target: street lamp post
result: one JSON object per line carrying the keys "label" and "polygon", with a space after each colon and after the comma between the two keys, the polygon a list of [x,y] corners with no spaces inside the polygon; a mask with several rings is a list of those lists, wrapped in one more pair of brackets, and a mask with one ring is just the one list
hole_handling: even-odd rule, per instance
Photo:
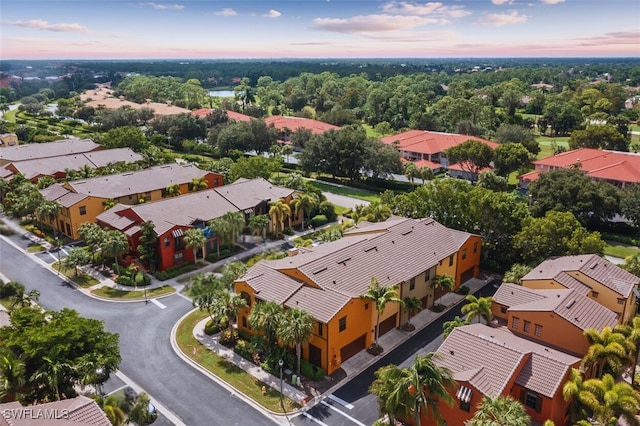
{"label": "street lamp post", "polygon": [[102,392],[101,381],[104,373],[104,369],[101,367],[96,369],[97,380],[96,385],[96,392],[98,396],[102,397]]}
{"label": "street lamp post", "polygon": [[282,410],[289,425],[291,424],[288,418],[287,412],[286,412],[284,404],[283,393],[283,367],[284,361],[281,359],[279,359],[278,363],[280,370],[280,402]]}

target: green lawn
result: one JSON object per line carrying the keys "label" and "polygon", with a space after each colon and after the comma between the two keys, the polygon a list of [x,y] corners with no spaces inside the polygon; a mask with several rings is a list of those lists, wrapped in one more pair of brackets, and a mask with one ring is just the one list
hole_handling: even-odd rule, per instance
{"label": "green lawn", "polygon": [[40,252],[45,250],[45,247],[40,244],[37,243],[32,245],[27,248],[27,252],[31,253]]}
{"label": "green lawn", "polygon": [[52,264],[53,269],[58,271],[67,277],[67,278],[83,288],[87,288],[99,283],[99,281],[87,274],[83,272],[78,271],[76,275],[74,268],[62,268],[57,261]]}
{"label": "green lawn", "polygon": [[341,195],[359,199],[371,202],[380,200],[378,193],[368,191],[356,188],[346,187],[337,186],[326,183],[319,181],[315,180],[308,183],[314,186],[323,191],[339,195]]}
{"label": "green lawn", "polygon": [[555,137],[539,136],[535,139],[538,141],[541,150],[537,157],[538,159],[548,157],[553,155],[553,149],[552,145],[554,141],[558,146],[562,146],[569,150],[568,137]]}
{"label": "green lawn", "polygon": [[640,248],[621,245],[607,243],[604,249],[604,255],[612,256],[624,259],[628,256],[636,255],[640,253]]}
{"label": "green lawn", "polygon": [[[107,286],[92,290],[92,294],[104,298],[126,300],[144,300],[144,291],[138,290],[125,291],[112,288],[112,287]],[[164,286],[146,290],[146,297],[151,298],[174,293],[175,289],[171,286]]]}
{"label": "green lawn", "polygon": [[[266,394],[263,395],[262,389],[265,384],[252,376],[237,366],[204,347],[193,335],[193,329],[198,322],[207,317],[207,313],[195,310],[180,323],[176,332],[176,341],[183,353],[204,368],[223,380],[236,389],[249,397],[262,406],[274,412],[281,412],[280,401],[280,394],[270,387],[266,386]],[[298,409],[299,405],[285,396],[284,402],[287,413]]]}

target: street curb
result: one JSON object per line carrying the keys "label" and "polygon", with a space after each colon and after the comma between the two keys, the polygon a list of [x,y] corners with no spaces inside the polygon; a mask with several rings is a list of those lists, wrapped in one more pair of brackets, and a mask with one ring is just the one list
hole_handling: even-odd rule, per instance
{"label": "street curb", "polygon": [[[198,309],[194,308],[182,316],[174,325],[171,330],[170,337],[170,344],[175,353],[186,363],[198,371],[230,392],[230,394],[240,397],[243,401],[270,419],[275,423],[284,425],[283,420],[286,420],[286,415],[274,412],[264,407],[256,402],[251,398],[200,365],[183,352],[177,344],[176,337],[177,329],[182,322],[190,315]],[[287,415],[296,414],[300,410],[287,413]],[[203,347],[203,346],[198,340],[198,344]]]}

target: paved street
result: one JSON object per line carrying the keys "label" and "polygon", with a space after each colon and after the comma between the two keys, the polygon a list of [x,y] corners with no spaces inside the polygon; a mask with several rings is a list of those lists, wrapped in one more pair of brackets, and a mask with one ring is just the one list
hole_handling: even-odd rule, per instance
{"label": "paved street", "polygon": [[[407,367],[411,365],[416,355],[434,351],[438,348],[442,340],[442,324],[453,319],[456,315],[461,316],[460,310],[464,303],[460,303],[415,334],[409,339],[390,351],[386,355],[341,386],[316,406],[292,419],[293,425],[360,426],[368,426],[372,424],[378,419],[377,402],[376,397],[368,393],[368,388],[374,379],[374,372],[380,367],[391,364]],[[475,295],[482,296],[492,296],[497,288],[488,284]]]}
{"label": "paved street", "polygon": [[[87,297],[74,288],[63,285],[63,280],[35,260],[35,256],[25,254],[8,243],[6,237],[0,237],[0,270],[9,278],[23,283],[27,289],[37,289],[41,292],[40,303],[45,309],[59,310],[66,306],[76,309],[82,316],[104,320],[106,329],[120,334],[122,360],[120,371],[150,395],[161,407],[166,407],[176,418],[172,421],[164,416],[158,421],[157,425],[182,424],[191,426],[206,425],[264,425],[273,423],[262,412],[255,409],[181,360],[172,349],[170,343],[170,330],[181,316],[192,309],[191,302],[177,295],[161,298],[164,309],[153,303],[146,304],[142,302],[122,303],[106,302]],[[109,387],[117,388],[120,382],[107,385],[104,391],[109,391]]]}

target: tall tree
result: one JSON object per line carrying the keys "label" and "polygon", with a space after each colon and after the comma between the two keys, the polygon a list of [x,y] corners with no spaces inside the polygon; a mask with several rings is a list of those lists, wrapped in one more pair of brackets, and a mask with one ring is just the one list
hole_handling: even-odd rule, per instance
{"label": "tall tree", "polygon": [[482,142],[470,139],[458,145],[446,150],[446,154],[449,164],[458,163],[462,169],[476,175],[483,169],[490,166],[490,164],[493,159],[493,150],[486,144]]}
{"label": "tall tree", "polygon": [[359,298],[370,301],[375,304],[376,312],[375,346],[379,348],[378,342],[379,334],[380,316],[383,314],[387,304],[393,302],[402,305],[403,301],[398,297],[397,286],[385,287],[381,286],[379,280],[372,276],[370,285],[366,293],[362,294]]}
{"label": "tall tree", "polygon": [[420,300],[415,297],[405,297],[403,300],[404,304],[404,308],[406,309],[408,314],[407,325],[413,329],[410,322],[412,317],[418,312],[419,312],[422,307]]}
{"label": "tall tree", "polygon": [[521,403],[510,396],[498,396],[494,398],[484,395],[482,400],[469,424],[471,426],[502,426],[506,425],[513,426],[530,426],[531,420],[524,407]]}
{"label": "tall tree", "polygon": [[[226,291],[217,292],[213,305],[212,310],[217,317],[221,320],[226,318],[228,331],[232,331],[238,313],[241,308],[247,306],[246,300],[239,295]],[[233,340],[233,332],[230,335]]]}
{"label": "tall tree", "polygon": [[113,257],[116,265],[116,273],[120,275],[119,264],[119,258],[122,254],[126,253],[129,248],[128,240],[123,232],[116,230],[109,230],[105,232],[104,237],[100,245],[103,255]]}
{"label": "tall tree", "polygon": [[155,271],[159,262],[158,247],[158,236],[155,230],[155,224],[151,221],[145,221],[140,226],[140,234],[139,243],[136,249],[140,257],[141,261],[146,263],[151,271]]}
{"label": "tall tree", "polygon": [[91,255],[91,260],[95,262],[95,255],[96,251],[100,246],[105,237],[106,231],[95,223],[85,222],[79,226],[78,230],[78,234],[82,240],[84,240]]}
{"label": "tall tree", "polygon": [[488,326],[491,324],[492,314],[491,307],[492,301],[492,297],[479,297],[469,294],[464,298],[467,302],[461,309],[462,314],[466,315],[466,321],[470,322],[477,317],[479,324],[481,320],[484,320]]}
{"label": "tall tree", "polygon": [[181,195],[180,185],[176,183],[176,184],[171,185],[166,188],[166,193],[167,197],[173,197]]}
{"label": "tall tree", "polygon": [[268,213],[275,230],[276,235],[284,231],[285,227],[285,221],[290,217],[291,213],[291,208],[283,199],[279,199],[274,202],[270,203],[269,213]]}
{"label": "tall tree", "polygon": [[468,325],[469,323],[466,319],[462,319],[458,316],[455,316],[453,320],[444,322],[443,325],[443,336],[445,340],[451,332],[456,328],[461,326]]}
{"label": "tall tree", "polygon": [[183,240],[187,248],[191,248],[193,252],[194,263],[198,262],[197,261],[197,250],[203,250],[203,258],[204,256],[204,250],[206,243],[207,239],[203,233],[200,229],[191,228],[184,232]]}
{"label": "tall tree", "polygon": [[369,387],[369,393],[377,397],[378,405],[378,411],[381,416],[387,415],[390,420],[390,424],[395,424],[395,419],[397,415],[401,413],[402,403],[397,394],[397,385],[403,377],[403,370],[396,365],[391,364],[380,368],[374,373],[376,377]]}
{"label": "tall tree", "polygon": [[[434,281],[432,285],[435,291],[440,290],[451,291],[455,286],[455,282],[454,278],[446,274],[438,275]],[[435,305],[441,305],[438,301]]]}
{"label": "tall tree", "polygon": [[269,301],[259,301],[253,308],[248,318],[248,324],[252,329],[263,332],[269,345],[275,345],[277,342],[277,331],[280,324],[283,313],[283,309],[281,305],[275,302]]}
{"label": "tall tree", "polygon": [[194,192],[203,190],[208,188],[209,186],[207,181],[206,178],[202,177],[197,177],[193,178],[189,185],[191,191],[195,191]]}
{"label": "tall tree", "polygon": [[15,401],[21,397],[21,392],[24,391],[25,377],[25,365],[22,359],[14,356],[11,352],[7,350],[0,353],[0,402],[10,402]]}
{"label": "tall tree", "polygon": [[301,222],[302,229],[305,229],[305,216],[308,216],[313,209],[318,206],[319,202],[318,198],[312,193],[304,193],[300,194],[296,194],[290,204],[293,209],[296,216],[302,211],[302,224]]}
{"label": "tall tree", "polygon": [[283,343],[289,346],[295,346],[296,350],[297,364],[297,375],[300,376],[300,369],[302,350],[302,345],[306,344],[311,339],[315,322],[313,317],[306,311],[294,308],[286,311],[282,319],[281,325],[279,327],[278,334]]}
{"label": "tall tree", "polygon": [[36,211],[37,215],[41,220],[46,217],[52,225],[54,232],[54,237],[57,238],[58,229],[57,222],[57,217],[62,210],[62,205],[58,201],[54,200],[46,200],[46,199],[41,202]]}
{"label": "tall tree", "polygon": [[249,226],[253,233],[256,234],[261,235],[263,242],[266,238],[266,232],[269,226],[270,219],[268,215],[255,215],[250,218],[249,222]]}
{"label": "tall tree", "polygon": [[620,375],[624,367],[631,365],[634,360],[635,348],[632,342],[628,341],[624,334],[613,330],[607,326],[600,331],[590,328],[585,330],[583,333],[590,346],[587,354],[583,357],[581,365],[585,371],[596,365],[603,365],[603,369],[598,376],[601,376],[603,372],[613,374],[615,378]]}

